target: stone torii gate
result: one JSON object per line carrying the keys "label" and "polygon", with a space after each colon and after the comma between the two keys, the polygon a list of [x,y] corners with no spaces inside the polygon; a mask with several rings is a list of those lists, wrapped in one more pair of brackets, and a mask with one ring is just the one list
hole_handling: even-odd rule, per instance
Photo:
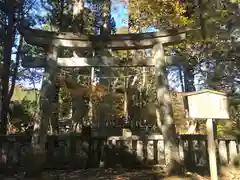
{"label": "stone torii gate", "polygon": [[[182,64],[184,58],[173,56],[164,56],[164,46],[178,43],[182,41],[186,38],[186,31],[178,32],[175,30],[163,31],[155,33],[125,34],[107,35],[105,34],[100,36],[75,34],[71,33],[59,33],[33,29],[21,26],[18,31],[23,35],[26,42],[32,45],[44,48],[46,52],[46,56],[40,57],[23,57],[23,65],[26,67],[45,67],[46,78],[43,83],[40,99],[41,112],[40,129],[40,137],[44,137],[45,137],[46,131],[53,107],[49,107],[52,103],[56,72],[58,67],[98,67],[100,66],[117,67],[121,66],[118,61],[112,57],[97,57],[93,58],[81,57],[73,57],[67,58],[58,56],[58,50],[60,47],[76,49],[79,51],[92,51],[96,49],[127,50],[148,49],[153,47],[153,58],[136,58],[126,66],[155,66],[157,98],[159,106],[159,114],[158,125],[161,129],[165,140],[166,154],[167,165],[171,165],[172,159],[179,161],[176,148],[177,146],[174,133],[176,132],[173,119],[171,115],[171,105],[169,91],[168,93],[166,78],[164,72],[165,67],[171,65]],[[44,143],[47,139],[40,138],[40,144]]]}

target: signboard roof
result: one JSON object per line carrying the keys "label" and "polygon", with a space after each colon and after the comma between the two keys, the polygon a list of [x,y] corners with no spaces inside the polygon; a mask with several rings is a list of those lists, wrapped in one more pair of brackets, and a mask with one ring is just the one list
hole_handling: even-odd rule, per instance
{"label": "signboard roof", "polygon": [[194,92],[190,92],[185,94],[184,96],[191,96],[201,94],[208,93],[221,95],[225,96],[228,95],[224,92],[217,91],[208,89],[204,89],[199,91]]}

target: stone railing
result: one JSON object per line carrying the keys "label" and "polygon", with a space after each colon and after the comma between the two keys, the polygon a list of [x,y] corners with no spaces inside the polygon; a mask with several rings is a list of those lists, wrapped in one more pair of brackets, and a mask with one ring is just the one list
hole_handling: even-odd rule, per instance
{"label": "stone railing", "polygon": [[[79,135],[64,135],[62,136],[48,136],[48,140],[46,146],[46,154],[47,158],[45,168],[55,169],[70,168],[81,168],[114,167],[118,166],[123,167],[137,167],[142,166],[165,165],[165,154],[163,137],[160,135],[155,135],[139,137],[140,136],[132,136],[127,138],[118,136],[115,136],[107,138],[99,138],[95,137],[88,140],[83,138]],[[11,168],[16,169],[23,167],[28,162],[26,158],[29,150],[31,140],[30,137],[24,136],[16,136],[13,135],[9,136],[0,136],[1,154],[0,168]],[[180,135],[178,139],[180,157],[187,168],[193,168],[199,166],[208,167],[207,141],[205,135]],[[239,153],[239,143],[235,138],[221,139],[216,140],[218,152],[218,159],[221,164],[228,164],[234,161],[234,157]]]}

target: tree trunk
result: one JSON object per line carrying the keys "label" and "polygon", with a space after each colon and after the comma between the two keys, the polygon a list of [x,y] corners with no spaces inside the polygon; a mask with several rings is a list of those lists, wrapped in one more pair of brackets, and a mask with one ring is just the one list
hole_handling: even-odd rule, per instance
{"label": "tree trunk", "polygon": [[[90,95],[89,102],[89,108],[88,115],[89,123],[92,124],[93,122],[94,120],[95,122],[94,115],[94,104],[92,95]],[[95,85],[96,87],[95,78],[95,68],[93,67],[91,67],[91,81],[90,79],[91,90],[93,93],[93,89]]]}
{"label": "tree trunk", "polygon": [[[189,64],[187,65],[189,66],[185,67],[184,76],[184,83],[185,87],[184,91],[187,92],[191,92],[196,91],[196,89],[194,83],[194,66]],[[189,121],[185,124],[187,127],[187,133],[190,134],[195,134],[197,130],[198,124],[198,122],[192,119],[188,119],[187,117],[187,121]]]}
{"label": "tree trunk", "polygon": [[[72,96],[72,131],[75,132],[80,130],[78,127],[82,126],[83,122],[83,118],[86,117],[87,114],[89,110],[88,104],[85,104],[83,94],[81,98],[80,95],[78,96]],[[84,17],[83,19],[84,11],[84,1],[82,0],[74,0],[73,3],[73,18],[72,16],[73,24],[73,29],[72,31],[76,33],[77,32],[83,33],[84,29]],[[73,56],[76,57],[78,57],[78,52],[74,50],[73,52]]]}
{"label": "tree trunk", "polygon": [[194,84],[194,67],[190,65],[189,64],[186,68],[185,66],[184,77],[184,82],[185,88],[185,92],[189,92],[196,91]]}
{"label": "tree trunk", "polygon": [[77,128],[80,126],[82,126],[84,118],[85,117],[88,115],[89,109],[89,105],[88,100],[84,100],[84,95],[75,95],[77,96],[72,96],[72,125],[71,130],[74,132],[81,130]]}
{"label": "tree trunk", "polygon": [[13,69],[13,73],[11,81],[11,85],[8,95],[9,103],[11,99],[14,92],[16,81],[18,70],[20,62],[20,56],[23,45],[23,38],[24,37],[20,36],[20,41],[18,46],[16,58],[16,62],[14,67]]}
{"label": "tree trunk", "polygon": [[3,57],[4,57],[3,64],[2,72],[1,77],[2,85],[2,89],[1,96],[2,94],[1,101],[1,124],[0,133],[4,135],[7,134],[7,125],[8,121],[7,119],[9,108],[9,103],[10,103],[8,94],[9,90],[9,80],[11,63],[11,59],[12,49],[14,41],[14,7],[8,4],[9,9],[8,10],[8,20],[6,33],[6,37],[4,38]]}
{"label": "tree trunk", "polygon": [[[124,115],[127,120],[129,115],[128,110],[128,106],[129,102],[128,104],[129,99],[128,90],[129,86],[128,88],[128,81],[127,77],[124,77],[124,105],[123,103],[124,108],[123,106],[124,114]],[[127,75],[127,74],[128,73],[124,74]]]}
{"label": "tree trunk", "polygon": [[179,71],[179,75],[180,81],[181,89],[182,93],[185,89],[184,84],[184,79],[182,74],[182,70],[183,70],[182,66],[177,67],[180,69],[178,69]]}
{"label": "tree trunk", "polygon": [[53,94],[52,103],[51,103],[53,107],[53,110],[51,116],[51,125],[52,133],[54,134],[58,134],[59,132],[59,92],[60,88],[57,84],[53,85],[53,92],[52,92]]}
{"label": "tree trunk", "polygon": [[[83,18],[84,14],[84,0],[74,0],[73,7],[73,32],[79,32],[83,34],[84,32],[84,16]],[[79,19],[80,21],[80,27],[79,24]]]}
{"label": "tree trunk", "polygon": [[173,120],[171,106],[171,100],[169,92],[167,88],[167,81],[164,73],[165,69],[164,58],[164,52],[162,44],[159,44],[155,46],[153,50],[155,63],[155,68],[157,99],[159,111],[157,111],[159,115],[158,116],[158,121],[162,121],[161,122],[157,122],[158,126],[161,130],[162,131],[165,143],[165,153],[167,169],[167,174],[170,174],[179,173],[181,170],[179,153],[177,141],[177,137],[174,119]]}
{"label": "tree trunk", "polygon": [[[107,0],[103,2],[103,5],[101,9],[102,17],[102,24],[100,28],[100,35],[106,35],[111,34],[111,28],[109,25],[110,16],[111,12],[111,1],[109,0]],[[97,73],[99,74],[98,77],[100,77],[100,84],[105,85],[105,87],[108,87],[109,83],[109,80],[105,78],[101,78],[101,76],[103,76],[110,77],[112,74],[112,68],[110,67],[101,67],[99,72]],[[107,120],[109,120],[110,119],[106,112],[106,109],[103,108],[103,105],[102,108],[104,112],[100,112],[100,120],[99,124],[100,132],[104,131]],[[96,53],[100,55],[101,56],[110,57],[111,55],[111,49],[105,48],[103,45],[102,49],[97,50]],[[101,104],[107,103],[108,102],[104,100]]]}

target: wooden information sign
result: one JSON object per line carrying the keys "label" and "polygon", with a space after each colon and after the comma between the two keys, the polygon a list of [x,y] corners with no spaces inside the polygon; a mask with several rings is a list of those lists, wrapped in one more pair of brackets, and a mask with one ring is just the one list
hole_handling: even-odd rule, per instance
{"label": "wooden information sign", "polygon": [[201,119],[207,119],[206,124],[208,140],[208,146],[209,162],[211,178],[213,180],[217,180],[218,178],[217,168],[216,157],[216,149],[214,133],[216,129],[216,126],[214,126],[213,119],[229,119],[228,102],[228,100],[226,94],[221,92],[209,90],[203,90],[197,92],[189,93],[187,94],[188,110],[189,114],[188,112],[190,118]]}

